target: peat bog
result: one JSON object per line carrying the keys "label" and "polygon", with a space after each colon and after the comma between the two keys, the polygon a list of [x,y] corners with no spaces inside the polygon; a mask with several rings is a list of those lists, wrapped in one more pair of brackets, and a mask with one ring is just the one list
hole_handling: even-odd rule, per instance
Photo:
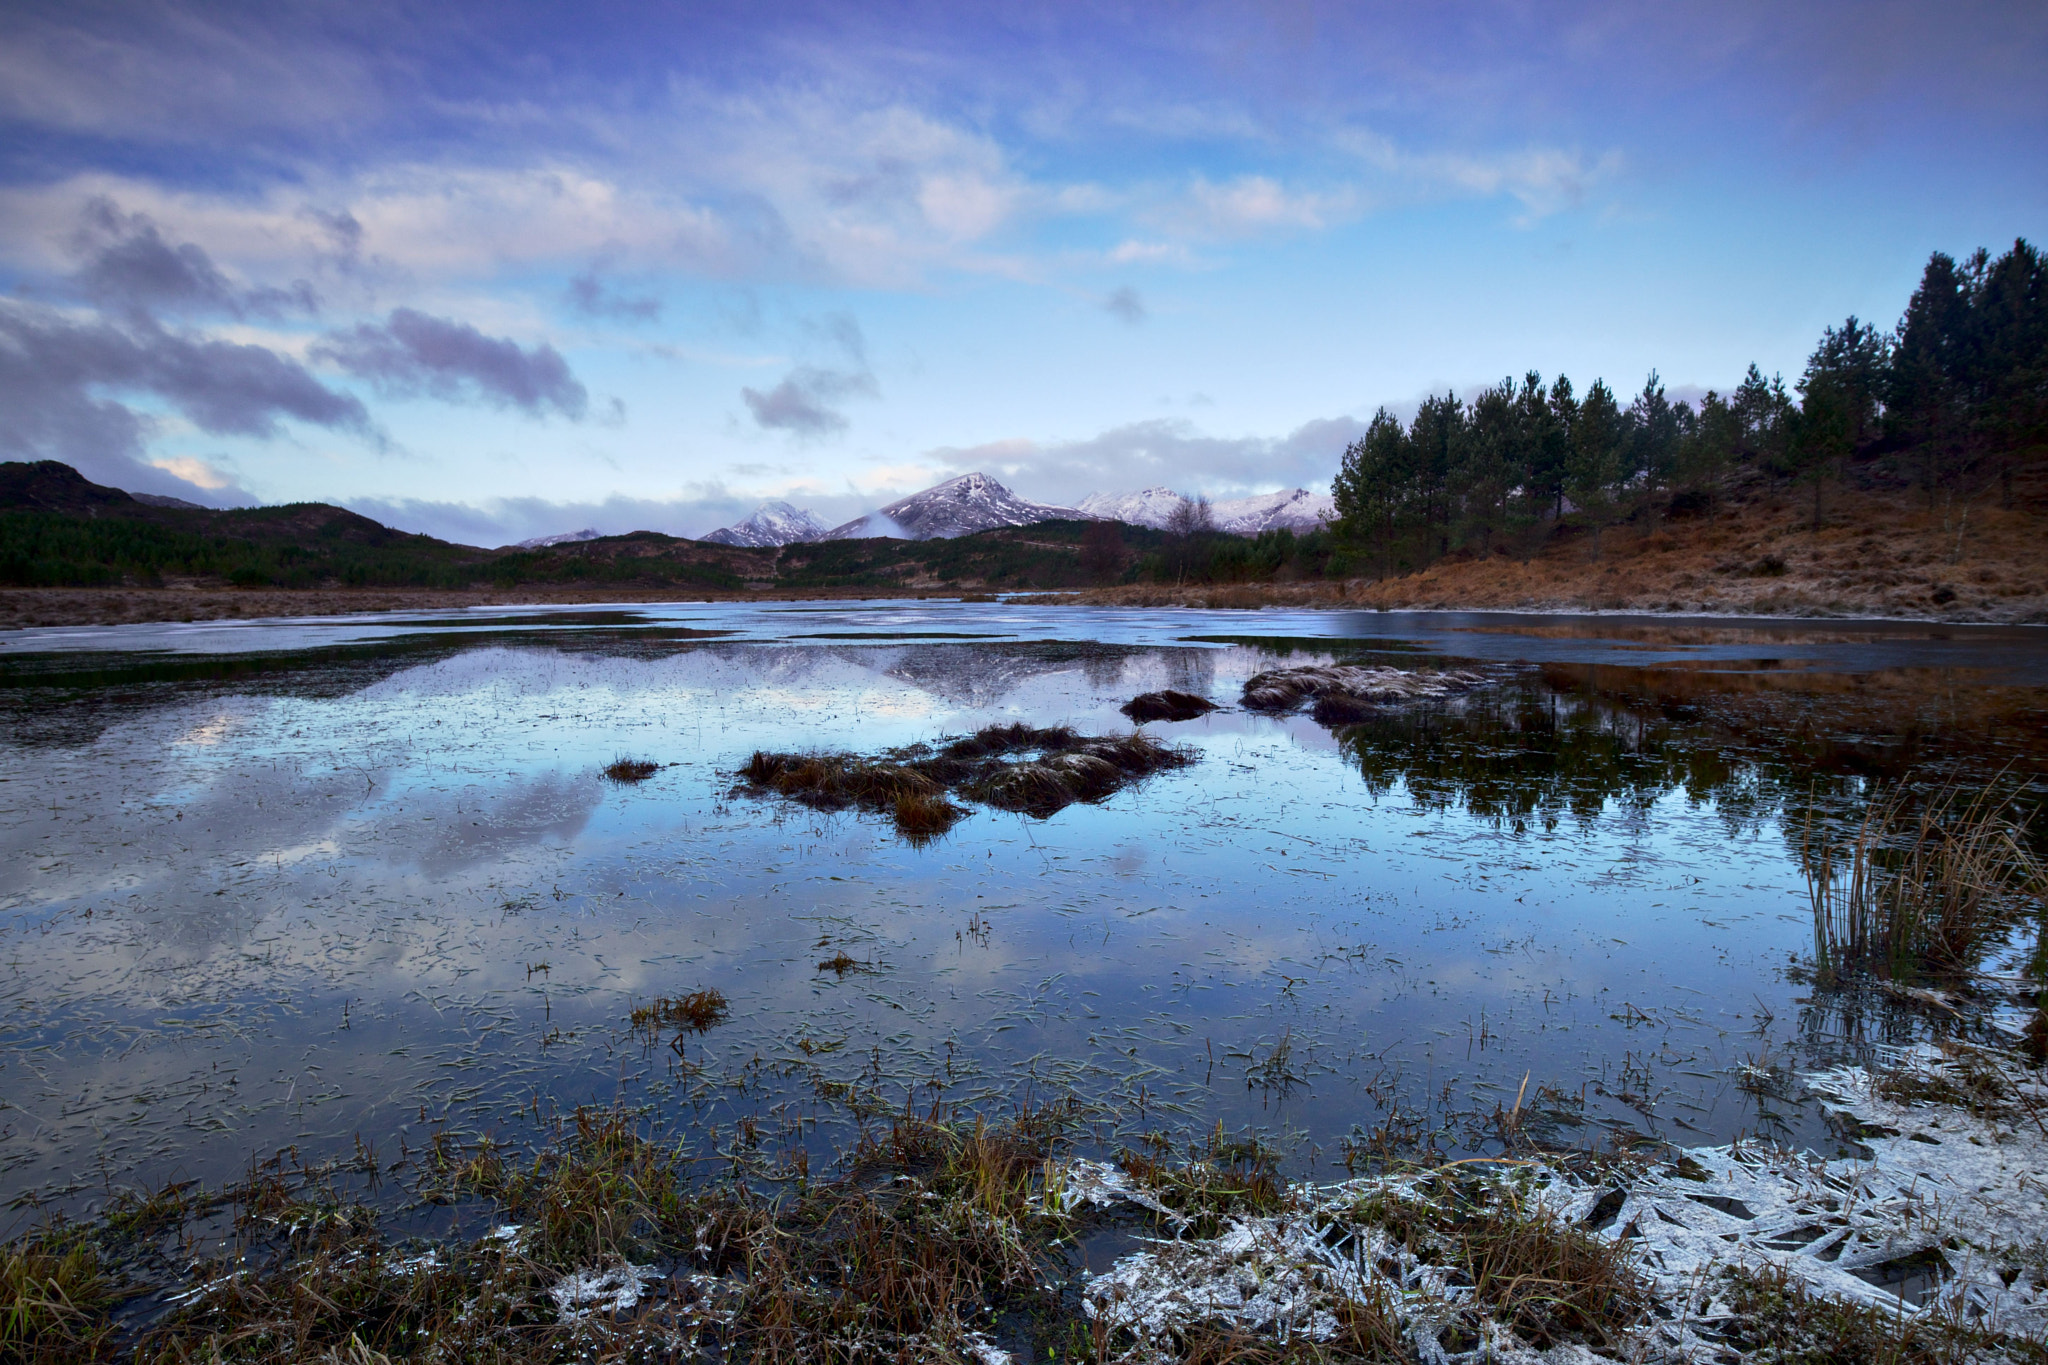
{"label": "peat bog", "polygon": [[924,603],[767,608],[328,626],[44,634],[1,656],[0,1197],[8,1202],[3,1358],[300,1359],[1478,1359],[1495,1346],[1702,1359],[1863,1340],[1899,1359],[2036,1358],[2048,1272],[2008,1249],[2044,1234],[2038,1199],[1964,1209],[1996,1245],[1932,1226],[1922,1191],[1948,1179],[2022,1191],[2048,1140],[2041,1076],[2043,640],[1814,627],[1611,628],[1304,613],[1098,612]]}

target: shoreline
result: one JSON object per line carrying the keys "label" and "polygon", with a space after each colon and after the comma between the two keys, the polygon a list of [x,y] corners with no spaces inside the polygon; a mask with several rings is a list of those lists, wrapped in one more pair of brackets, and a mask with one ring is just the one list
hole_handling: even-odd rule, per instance
{"label": "shoreline", "polygon": [[492,607],[635,606],[695,603],[931,600],[986,601],[998,596],[1008,605],[1247,611],[1266,609],[1397,612],[1467,612],[1529,617],[1650,618],[1675,622],[1875,624],[1938,627],[2048,627],[2048,607],[1992,614],[1904,614],[1840,604],[1802,610],[1754,610],[1737,603],[1706,602],[1684,606],[1591,604],[1583,601],[1467,601],[1439,593],[1405,598],[1393,590],[1406,580],[1194,585],[1181,588],[1147,585],[1067,590],[996,590],[908,585],[890,590],[852,589],[763,590],[740,593],[686,593],[644,588],[433,589],[49,588],[0,588],[0,633],[30,628],[96,626],[165,622],[215,622],[336,617],[383,613]]}

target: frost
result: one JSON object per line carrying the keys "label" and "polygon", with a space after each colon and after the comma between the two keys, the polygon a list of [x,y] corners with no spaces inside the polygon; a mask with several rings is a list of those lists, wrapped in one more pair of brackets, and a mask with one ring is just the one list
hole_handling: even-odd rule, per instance
{"label": "frost", "polygon": [[1269,670],[1254,675],[1243,685],[1242,702],[1248,709],[1268,711],[1289,711],[1310,697],[1325,705],[1369,706],[1382,703],[1442,697],[1468,690],[1486,681],[1481,674],[1463,670],[1426,671],[1334,664],[1301,666]]}
{"label": "frost", "polygon": [[[1758,1143],[1683,1150],[1651,1166],[1615,1166],[1605,1177],[1582,1176],[1539,1160],[1487,1179],[1527,1209],[1538,1208],[1626,1249],[1656,1301],[1651,1315],[1631,1330],[1633,1353],[1646,1360],[1713,1359],[1717,1333],[1734,1311],[1718,1295],[1728,1269],[1784,1273],[1815,1294],[1908,1315],[1939,1314],[1992,1324],[2019,1337],[2048,1336],[2048,1277],[2040,1253],[2048,1234],[2048,1085],[1977,1053],[1975,1067],[1994,1066],[2003,1107],[1901,1102],[1887,1098],[1870,1071],[1847,1066],[1805,1078],[1827,1107],[1851,1121],[1870,1158],[1825,1160]],[[1434,1196],[1429,1172],[1293,1188],[1284,1212],[1229,1221],[1214,1238],[1165,1238],[1089,1279],[1082,1295],[1088,1316],[1137,1334],[1133,1361],[1157,1360],[1169,1334],[1203,1320],[1286,1339],[1328,1340],[1347,1305],[1368,1304],[1398,1323],[1424,1361],[1583,1360],[1590,1355],[1575,1345],[1538,1352],[1471,1302],[1469,1289],[1358,1213],[1376,1200],[1428,1205]],[[1067,1168],[1062,1194],[1068,1208],[1123,1199],[1156,1210],[1159,1202],[1121,1170],[1078,1161]],[[1958,1061],[1922,1048],[1894,1059],[1930,1086],[1956,1083]],[[1463,1354],[1447,1352],[1437,1338],[1460,1315],[1481,1342]]]}
{"label": "frost", "polygon": [[563,1320],[579,1320],[595,1314],[611,1315],[629,1311],[639,1304],[645,1285],[662,1277],[653,1267],[623,1262],[609,1269],[591,1268],[570,1272],[547,1291]]}

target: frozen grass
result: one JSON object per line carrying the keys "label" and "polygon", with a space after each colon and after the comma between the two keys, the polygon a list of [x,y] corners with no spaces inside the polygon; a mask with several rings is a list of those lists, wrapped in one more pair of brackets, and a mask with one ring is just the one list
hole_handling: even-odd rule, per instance
{"label": "frozen grass", "polygon": [[[51,1228],[7,1247],[8,1360],[263,1361],[1021,1361],[1156,1362],[1519,1361],[2043,1362],[2048,1319],[2048,1141],[2042,1080],[2003,1056],[1955,1047],[1902,1052],[1877,1072],[1848,1067],[1808,1079],[1871,1155],[1831,1162],[1754,1144],[1606,1158],[1534,1154],[1398,1170],[1324,1186],[1281,1182],[1270,1149],[1218,1132],[1179,1159],[1125,1151],[1115,1164],[1071,1156],[1064,1114],[1026,1113],[1000,1125],[902,1117],[867,1131],[831,1179],[702,1176],[706,1157],[649,1140],[622,1111],[578,1111],[536,1156],[439,1143],[424,1164],[419,1193],[430,1200],[485,1201],[491,1232],[437,1247],[391,1242],[369,1209],[270,1177],[235,1192],[237,1243],[216,1257],[183,1258],[153,1293],[168,1310],[115,1321],[122,1295],[106,1257],[136,1240],[135,1201],[95,1226]],[[1149,1235],[1107,1269],[1084,1274],[1074,1243],[1103,1227]],[[155,1240],[208,1202],[180,1191],[151,1204]]]}
{"label": "frozen grass", "polygon": [[1365,719],[1386,704],[1452,695],[1479,685],[1485,678],[1468,670],[1430,671],[1331,664],[1299,666],[1269,670],[1254,675],[1243,685],[1242,700],[1247,709],[1272,713],[1288,713],[1313,698],[1315,720],[1328,725],[1346,724]]}
{"label": "frozen grass", "polygon": [[947,833],[967,812],[953,797],[1045,819],[1075,802],[1098,802],[1151,773],[1194,762],[1192,751],[1159,743],[1142,734],[1086,737],[1066,727],[1014,725],[991,727],[935,745],[911,745],[871,759],[853,754],[756,752],[739,774],[744,787],[759,795],[774,794],[824,811],[856,808],[889,815],[898,832],[920,845]]}
{"label": "frozen grass", "polygon": [[1872,801],[1844,849],[1816,832],[1809,814],[1802,857],[1814,918],[1816,970],[1824,981],[1861,973],[1902,981],[1925,975],[1954,977],[1972,973],[2028,917],[2048,924],[2048,872],[2030,849],[2024,832],[1990,785],[1970,791],[1951,788],[1918,798],[1904,785]]}

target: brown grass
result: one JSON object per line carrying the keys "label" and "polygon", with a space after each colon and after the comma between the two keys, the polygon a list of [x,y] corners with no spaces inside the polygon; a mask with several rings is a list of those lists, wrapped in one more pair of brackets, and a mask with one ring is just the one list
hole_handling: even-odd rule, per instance
{"label": "brown grass", "polygon": [[1198,695],[1173,689],[1139,694],[1119,708],[1126,717],[1138,724],[1158,721],[1179,722],[1195,719],[1218,708],[1216,703]]}
{"label": "brown grass", "polygon": [[1597,560],[1586,537],[1557,537],[1528,560],[1503,553],[1450,560],[1392,579],[1184,586],[1145,584],[1011,598],[1024,603],[1251,608],[1270,606],[1469,610],[1614,611],[1830,617],[1855,616],[1997,622],[2048,622],[2048,469],[2036,468],[2010,512],[1989,496],[1930,508],[1924,495],[1905,491],[1829,490],[1821,531],[1811,531],[1811,502],[1786,490],[1753,489],[1710,517],[1660,523],[1649,519],[1606,531]]}
{"label": "brown grass", "polygon": [[619,757],[603,769],[603,776],[615,782],[625,784],[637,783],[646,780],[659,771],[661,765],[650,760]]}
{"label": "brown grass", "polygon": [[630,1020],[634,1027],[652,1031],[666,1025],[700,1033],[724,1022],[729,1012],[729,1003],[723,993],[714,988],[706,988],[677,998],[659,997],[648,1005],[635,1007],[631,1013]]}
{"label": "brown grass", "polygon": [[942,835],[968,813],[948,795],[1043,818],[1077,802],[1098,802],[1149,774],[1193,762],[1194,754],[1141,735],[1090,737],[1066,727],[1038,728],[1020,724],[992,727],[933,746],[918,745],[870,758],[849,754],[755,752],[738,777],[760,794],[772,793],[820,810],[860,809],[889,814],[900,834],[920,845]]}
{"label": "brown grass", "polygon": [[0,1361],[26,1363],[90,1358],[112,1332],[104,1313],[114,1299],[114,1285],[103,1271],[97,1249],[79,1232],[57,1225],[42,1230],[0,1251]]}

